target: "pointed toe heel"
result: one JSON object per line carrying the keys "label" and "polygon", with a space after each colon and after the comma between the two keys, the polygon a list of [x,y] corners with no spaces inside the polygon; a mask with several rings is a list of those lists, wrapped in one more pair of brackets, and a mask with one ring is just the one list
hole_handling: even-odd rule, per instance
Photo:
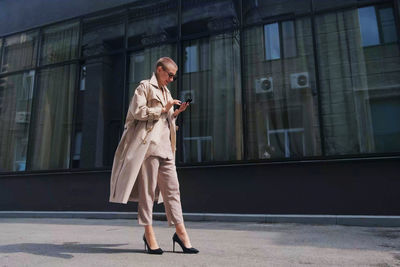
{"label": "pointed toe heel", "polygon": [[188,254],[195,254],[199,253],[199,249],[198,251],[197,249],[192,247],[190,248],[185,247],[185,246],[176,233],[173,236],[172,241],[173,239],[173,252],[175,252],[175,242],[179,244],[182,249],[183,253]]}
{"label": "pointed toe heel", "polygon": [[145,252],[146,250],[148,254],[152,254],[159,255],[163,254],[163,250],[160,248],[155,249],[151,249],[147,242],[146,237],[145,239],[145,235],[143,235],[144,246]]}

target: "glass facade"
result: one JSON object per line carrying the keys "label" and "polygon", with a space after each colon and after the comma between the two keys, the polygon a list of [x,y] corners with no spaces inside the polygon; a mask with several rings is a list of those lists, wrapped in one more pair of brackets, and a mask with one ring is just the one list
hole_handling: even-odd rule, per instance
{"label": "glass facade", "polygon": [[141,80],[150,78],[158,57],[169,56],[179,64],[178,81],[169,86],[173,96],[183,101],[191,97],[193,101],[189,109],[178,118],[177,165],[216,164],[222,162],[256,162],[374,156],[400,155],[400,89],[399,0],[385,1],[353,0],[349,1],[273,0],[187,0],[159,0],[155,1],[137,1],[122,7],[6,36],[0,37],[0,172],[110,168],[121,135],[128,106],[134,91]]}
{"label": "glass facade", "polygon": [[393,21],[394,11],[392,7],[385,5],[381,6],[371,6],[330,12],[316,16],[316,33],[320,87],[321,106],[320,111],[323,123],[325,154],[330,155],[399,152],[400,140],[399,122],[400,114],[400,59],[398,38]]}
{"label": "glass facade", "polygon": [[69,167],[69,161],[72,123],[74,99],[74,92],[76,76],[76,65],[66,65],[60,67],[45,69],[39,71],[34,102],[33,119],[31,122],[31,134],[28,142],[29,146],[28,159],[28,169],[36,170],[51,169],[60,169]]}

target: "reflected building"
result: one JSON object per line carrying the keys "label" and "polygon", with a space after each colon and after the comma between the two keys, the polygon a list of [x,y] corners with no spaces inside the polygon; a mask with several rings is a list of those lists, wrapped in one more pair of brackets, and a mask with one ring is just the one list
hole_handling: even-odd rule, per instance
{"label": "reflected building", "polygon": [[[30,16],[0,17],[0,200],[2,210],[132,210],[134,203],[123,207],[108,203],[108,183],[115,150],[122,134],[126,113],[135,89],[141,81],[150,77],[157,59],[166,56],[173,58],[179,66],[177,81],[170,86],[172,96],[181,100],[192,99],[190,108],[180,116],[176,159],[182,190],[184,209],[190,212],[309,214],[347,214],[400,215],[398,180],[400,152],[400,0],[352,0],[348,1],[326,0],[217,0],[167,0],[147,1],[137,0],[95,1],[91,4],[78,1],[35,0],[24,4],[30,7]],[[23,5],[5,1],[0,8],[17,14]]]}

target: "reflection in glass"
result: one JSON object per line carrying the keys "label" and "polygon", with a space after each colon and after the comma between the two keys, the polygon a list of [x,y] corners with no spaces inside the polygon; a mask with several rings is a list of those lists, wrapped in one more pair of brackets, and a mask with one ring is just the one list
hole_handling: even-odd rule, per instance
{"label": "reflection in glass", "polygon": [[[155,69],[155,64],[158,59],[165,56],[171,58],[176,61],[176,45],[165,44],[167,45],[161,45],[161,46],[145,48],[146,49],[131,53],[130,57],[129,80],[129,102],[133,95],[134,91],[142,80],[150,79],[152,74]],[[176,90],[177,82],[174,82],[169,85],[169,89],[171,93],[174,98],[176,97]],[[178,75],[179,75],[179,70],[177,71]]]}
{"label": "reflection in glass", "polygon": [[[364,27],[371,27],[371,33],[375,34],[372,19],[376,18],[371,12],[380,8],[380,5],[361,9],[353,9],[318,15],[316,19],[316,28],[318,48],[318,59],[321,87],[321,113],[325,138],[326,155],[360,154],[365,153],[388,152],[400,151],[400,132],[399,127],[400,107],[400,71],[397,67],[400,63],[400,51],[398,43],[382,43],[378,45],[365,47],[365,44],[373,44],[369,41],[370,35],[366,39]],[[366,25],[366,17],[370,19]]]}
{"label": "reflection in glass", "polygon": [[[303,18],[292,21],[286,21],[248,28],[244,32],[243,48],[245,88],[247,103],[247,123],[246,128],[248,139],[248,159],[267,159],[298,158],[321,155],[317,100],[311,22],[310,18]],[[263,49],[265,49],[267,59],[276,59],[267,61],[263,56]],[[282,36],[279,36],[279,25],[282,30]],[[266,40],[261,40],[264,31]],[[265,48],[259,44],[265,42]],[[278,48],[283,47],[283,53]]]}
{"label": "reflection in glass", "polygon": [[[189,53],[183,63],[186,69],[183,74],[183,84],[179,94],[179,100],[186,100],[189,96],[193,100],[188,110],[182,114],[183,123],[179,131],[183,136],[181,140],[184,143],[178,146],[183,148],[182,158],[178,160],[185,163],[191,163],[213,161],[219,161],[238,160],[242,159],[242,120],[240,67],[239,36],[238,32],[233,32],[185,42],[183,51]],[[196,56],[198,64],[194,67],[186,62]],[[200,53],[190,51],[205,51]]]}
{"label": "reflection in glass", "polygon": [[285,21],[281,23],[282,31],[282,35],[283,53],[284,57],[288,58],[289,57],[295,57],[297,54],[296,38],[295,33],[295,28],[294,21]]}
{"label": "reflection in glass", "polygon": [[69,168],[70,150],[70,143],[74,97],[74,93],[76,74],[76,65],[67,65],[61,67],[44,69],[39,72],[37,92],[35,102],[34,119],[31,126],[33,129],[31,139],[29,143],[30,148],[28,158],[28,169],[35,170],[58,169]]}
{"label": "reflection in glass", "polygon": [[196,72],[199,70],[198,53],[198,47],[195,45],[191,46],[189,46],[185,47],[184,56],[185,65],[184,66],[184,71],[185,73],[192,72]]}
{"label": "reflection in glass", "polygon": [[[277,17],[280,16],[284,17],[290,14],[291,16],[302,15],[309,13],[311,13],[311,0],[245,0],[247,1],[242,1],[243,5],[243,13],[245,24],[249,25],[257,23],[261,23]],[[325,2],[329,0],[322,0],[320,1],[313,1],[316,2]]]}
{"label": "reflection in glass", "polygon": [[396,42],[397,40],[397,36],[395,22],[393,11],[393,8],[380,8],[379,11],[380,25],[382,33],[384,43],[389,43]]}
{"label": "reflection in glass", "polygon": [[359,12],[360,30],[361,30],[362,42],[363,46],[369,46],[378,45],[380,42],[379,38],[379,34],[377,20],[374,7],[364,7],[366,8],[361,8],[358,10]]}
{"label": "reflection in glass", "polygon": [[239,6],[239,1],[233,0],[220,0],[214,1],[207,0],[203,1],[193,0],[182,1],[182,35],[192,35],[198,33],[202,33],[215,32],[225,30],[231,30],[239,26],[238,14]]}
{"label": "reflection in glass", "polygon": [[115,150],[118,144],[121,131],[122,96],[124,87],[124,75],[122,75],[124,68],[124,56],[121,54],[111,56],[105,56],[85,61],[81,68],[80,87],[77,98],[77,108],[73,149],[73,168],[93,168],[111,166]]}
{"label": "reflection in glass", "polygon": [[279,59],[280,57],[280,41],[279,28],[278,23],[272,23],[274,24],[269,24],[264,26],[265,40],[265,49],[266,59],[268,60]]}
{"label": "reflection in glass", "polygon": [[176,41],[177,35],[177,1],[169,0],[158,0],[154,1],[143,1],[139,4],[129,10],[128,21],[129,19],[128,32],[128,46],[141,48],[145,46],[152,46],[171,41]]}
{"label": "reflection in glass", "polygon": [[189,46],[185,46],[184,57],[183,56],[184,66],[184,73],[203,71],[209,70],[210,68],[209,51],[209,43],[208,39],[201,39],[194,45]]}
{"label": "reflection in glass", "polygon": [[34,79],[35,71],[23,72],[25,73],[0,78],[0,171],[24,171],[26,167],[26,162],[28,138],[30,122]]}
{"label": "reflection in glass", "polygon": [[36,53],[37,41],[37,32],[29,32],[11,36],[4,39],[4,48],[1,66],[1,72],[6,72],[19,70],[29,68],[35,66],[37,57]]}
{"label": "reflection in glass", "polygon": [[120,49],[124,48],[124,37],[125,33],[124,26],[125,11],[113,12],[115,13],[89,18],[84,20],[83,29],[83,33],[82,50],[83,56],[90,56],[98,54],[102,54],[114,51]]}
{"label": "reflection in glass", "polygon": [[78,49],[79,27],[79,22],[70,23],[54,26],[44,30],[42,38],[40,65],[55,63],[72,59],[76,58],[78,55]]}

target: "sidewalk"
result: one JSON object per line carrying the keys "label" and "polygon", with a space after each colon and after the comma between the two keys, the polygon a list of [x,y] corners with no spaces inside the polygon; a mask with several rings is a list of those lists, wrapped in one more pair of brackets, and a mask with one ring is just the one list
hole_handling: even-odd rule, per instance
{"label": "sidewalk", "polygon": [[0,218],[0,267],[11,266],[97,266],[235,266],[400,266],[400,228],[390,228],[358,227],[331,225],[275,224],[253,223],[191,222],[186,223],[193,245],[201,251],[196,255],[188,255],[180,253],[172,253],[172,236],[175,228],[168,228],[165,221],[156,221],[154,224],[159,244],[166,251],[162,256],[143,254],[143,228],[137,224],[137,220],[117,219],[110,220],[96,219],[42,219]]}

